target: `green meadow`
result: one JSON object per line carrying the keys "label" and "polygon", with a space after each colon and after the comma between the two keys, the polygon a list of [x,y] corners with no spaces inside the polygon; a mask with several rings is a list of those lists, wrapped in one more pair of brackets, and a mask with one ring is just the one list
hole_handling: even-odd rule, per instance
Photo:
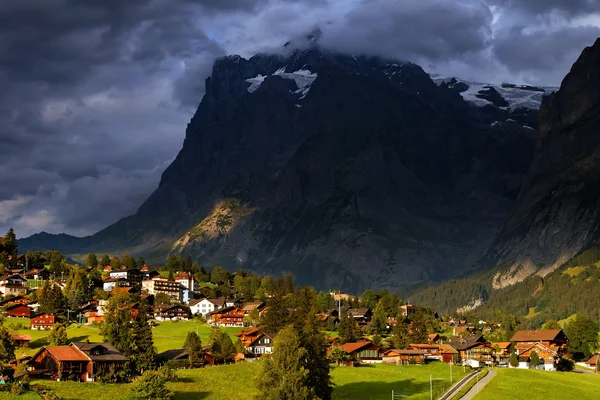
{"label": "green meadow", "polygon": [[[434,381],[434,395],[449,387],[449,366],[441,363],[435,363],[427,366],[390,366],[382,364],[352,368],[348,367],[337,367],[332,370],[332,378],[334,385],[333,399],[340,400],[384,399],[390,398],[392,390],[413,400],[429,399],[429,377],[445,379]],[[174,400],[195,399],[211,400],[232,399],[250,399],[256,394],[254,379],[260,368],[259,361],[236,364],[178,371],[178,381],[168,383],[168,387],[175,393]],[[129,385],[124,385],[43,381],[38,381],[34,383],[51,387],[60,398],[65,400],[86,399],[109,400],[120,399],[131,400],[135,398],[129,393]],[[461,368],[455,366],[453,375],[456,381],[464,375]]]}
{"label": "green meadow", "polygon": [[[158,326],[153,328],[154,340],[158,353],[169,349],[182,348],[188,332],[192,331],[197,332],[203,342],[207,343],[211,327],[202,322],[193,320],[173,322],[175,321],[158,322]],[[47,330],[30,330],[29,319],[15,318],[5,318],[4,325],[8,327],[11,333],[26,334],[31,336],[32,340],[29,348],[22,348],[16,349],[16,356],[20,357],[24,355],[32,355],[44,345],[49,345],[48,337],[51,331]],[[94,326],[71,324],[67,330],[69,339],[73,341],[83,341],[88,340],[92,342],[99,342],[104,341],[98,327]],[[221,328],[226,332],[232,336],[243,328]],[[25,329],[14,330],[10,327],[20,323]]]}
{"label": "green meadow", "polygon": [[474,399],[479,400],[495,400],[516,399],[539,400],[562,400],[566,399],[589,400],[600,398],[600,375],[579,373],[568,373],[515,369],[498,369],[496,375]]}

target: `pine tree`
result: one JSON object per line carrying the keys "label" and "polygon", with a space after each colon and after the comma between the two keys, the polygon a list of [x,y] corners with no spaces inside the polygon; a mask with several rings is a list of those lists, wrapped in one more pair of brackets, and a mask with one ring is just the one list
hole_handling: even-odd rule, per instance
{"label": "pine tree", "polygon": [[411,339],[412,343],[427,343],[428,337],[428,332],[426,318],[422,310],[418,310],[414,315],[412,319],[412,332]]}
{"label": "pine tree", "polygon": [[60,316],[65,316],[67,313],[67,302],[59,285],[49,283],[51,282],[46,280],[40,292],[39,301],[39,312],[53,314]]}
{"label": "pine tree", "polygon": [[121,263],[128,269],[132,269],[137,268],[137,264],[135,260],[129,253],[125,253],[122,257]]}
{"label": "pine tree", "polygon": [[267,400],[297,400],[316,399],[315,392],[308,385],[308,377],[309,373],[303,365],[303,361],[307,356],[307,351],[302,346],[293,326],[289,325],[283,329],[275,339],[273,347],[273,353],[269,356],[265,357],[262,363],[260,371],[256,378],[256,383],[259,393],[256,398]]}
{"label": "pine tree", "polygon": [[7,328],[3,326],[0,326],[0,362],[5,364],[15,359],[15,350],[13,340],[11,335]]}
{"label": "pine tree", "polygon": [[86,258],[86,262],[87,266],[89,266],[95,269],[98,267],[98,261],[97,257],[95,253],[89,253]]}
{"label": "pine tree", "polygon": [[146,264],[144,257],[140,256],[137,259],[137,265],[140,269],[141,268]]}
{"label": "pine tree", "polygon": [[187,272],[191,272],[192,270],[192,260],[190,256],[189,255],[185,257],[183,263],[183,268],[182,266],[183,271]]}
{"label": "pine tree", "polygon": [[184,348],[188,354],[188,357],[191,368],[192,367],[202,362],[202,355],[203,353],[201,341],[197,334],[194,332],[189,332],[187,336],[184,344]]}
{"label": "pine tree", "polygon": [[409,330],[409,326],[404,317],[402,312],[399,312],[396,318],[396,324],[393,329],[392,343],[395,349],[405,349],[409,345],[410,337]]}
{"label": "pine tree", "polygon": [[168,282],[169,281],[173,282],[175,280],[174,278],[174,274],[173,270],[169,270],[168,278]]}
{"label": "pine tree", "polygon": [[537,369],[538,366],[540,361],[538,353],[536,351],[532,351],[530,357],[530,364],[533,369]]}
{"label": "pine tree", "polygon": [[212,327],[209,337],[209,345],[213,356],[217,360],[225,362],[233,360],[237,351],[229,335],[217,327]]}
{"label": "pine tree", "polygon": [[106,255],[103,255],[99,263],[99,267],[103,270],[106,266],[110,266],[111,265],[111,261],[109,256],[105,254]]}
{"label": "pine tree", "polygon": [[358,341],[361,337],[360,333],[360,329],[358,325],[354,319],[350,317],[343,311],[340,317],[340,322],[338,328],[338,332],[340,340],[342,344]]}
{"label": "pine tree", "polygon": [[370,329],[372,333],[379,334],[385,333],[387,325],[387,314],[385,310],[385,304],[381,299],[377,304],[374,310],[372,318],[370,324]]}
{"label": "pine tree", "polygon": [[330,377],[330,366],[327,357],[327,342],[324,334],[320,331],[318,322],[316,316],[316,307],[306,314],[305,322],[300,335],[300,344],[306,351],[306,356],[303,360],[303,366],[308,373],[307,380],[307,385],[313,390],[317,398],[323,400],[330,400],[332,395],[332,383]]}
{"label": "pine tree", "polygon": [[274,295],[269,305],[269,308],[263,315],[262,325],[265,332],[270,332],[274,333],[277,332],[287,324],[290,322],[290,314],[282,299],[280,295]]}
{"label": "pine tree", "polygon": [[112,270],[117,270],[121,269],[122,264],[119,258],[115,256],[111,258],[110,263]]}
{"label": "pine tree", "polygon": [[509,364],[514,368],[518,367],[519,363],[518,357],[516,353],[517,352],[512,352],[509,358]]}
{"label": "pine tree", "polygon": [[50,343],[55,346],[59,346],[68,345],[69,341],[65,325],[58,323],[60,324],[55,324],[49,336]]}
{"label": "pine tree", "polygon": [[16,268],[17,266],[18,246],[15,233],[12,226],[7,233],[4,238],[4,251],[9,257],[8,263],[11,268]]}
{"label": "pine tree", "polygon": [[130,324],[131,330],[131,334],[130,334],[132,346],[130,354],[126,355],[130,357],[136,370],[143,372],[144,371],[153,368],[156,356],[156,349],[153,340],[152,329],[148,322],[147,312],[143,303],[132,324]]}

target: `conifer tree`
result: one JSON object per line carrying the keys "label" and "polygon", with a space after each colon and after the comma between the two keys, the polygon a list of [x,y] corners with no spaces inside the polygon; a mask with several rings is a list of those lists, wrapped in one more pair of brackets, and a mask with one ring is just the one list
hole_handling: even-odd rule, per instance
{"label": "conifer tree", "polygon": [[121,263],[128,269],[132,269],[137,268],[137,264],[135,260],[129,253],[125,253],[122,258]]}
{"label": "conifer tree", "polygon": [[293,326],[289,325],[281,330],[279,334],[275,339],[273,347],[273,352],[270,356],[266,356],[262,362],[261,369],[256,378],[256,383],[259,393],[256,398],[267,400],[296,400],[317,399],[314,391],[308,384],[308,377],[309,373],[303,365],[303,361],[307,356],[307,351],[302,346]]}
{"label": "conifer tree", "polygon": [[530,357],[530,364],[533,369],[537,369],[538,365],[539,365],[540,359],[538,354],[536,351],[532,351]]}
{"label": "conifer tree", "polygon": [[100,262],[99,261],[99,266],[102,270],[103,269],[107,266],[109,266],[111,265],[111,261],[109,256],[105,254],[105,255],[102,256]]}
{"label": "conifer tree", "polygon": [[348,316],[345,312],[341,312],[340,321],[338,328],[338,332],[340,340],[342,344],[358,341],[361,337],[360,330],[359,326],[353,318]]}
{"label": "conifer tree", "polygon": [[274,295],[269,304],[269,308],[263,315],[262,325],[265,332],[276,333],[287,324],[289,323],[290,318],[290,314],[281,296],[279,295]]}
{"label": "conifer tree", "polygon": [[183,263],[183,268],[182,266],[183,271],[187,272],[191,272],[192,270],[192,261],[190,256],[189,255],[185,257]]}
{"label": "conifer tree", "polygon": [[65,325],[59,323],[55,324],[49,336],[50,343],[55,346],[59,346],[68,345],[69,341]]}
{"label": "conifer tree", "polygon": [[143,372],[144,371],[153,368],[156,356],[156,349],[154,345],[152,331],[151,327],[148,322],[148,316],[144,305],[142,305],[133,322],[130,326],[131,332],[130,336],[132,345],[129,356],[136,370]]}
{"label": "conifer tree", "polygon": [[379,299],[379,301],[375,307],[372,318],[370,324],[370,328],[371,332],[377,334],[381,334],[386,331],[387,323],[387,314],[385,309],[385,305],[383,301]]}
{"label": "conifer tree", "polygon": [[422,310],[418,310],[414,315],[412,319],[412,332],[411,339],[412,343],[427,343],[428,333],[426,317]]}
{"label": "conifer tree", "polygon": [[3,247],[4,247],[3,251],[7,254],[8,258],[8,263],[11,268],[16,268],[17,265],[18,247],[16,236],[12,227],[11,227],[5,236],[3,243],[4,243]]}
{"label": "conifer tree", "polygon": [[97,257],[95,253],[91,253],[87,255],[86,260],[86,264],[94,269],[98,267],[98,261]]}
{"label": "conifer tree", "polygon": [[215,358],[217,360],[225,362],[233,360],[237,352],[237,351],[229,335],[217,327],[212,327],[209,337],[209,344],[211,353]]}
{"label": "conifer tree", "polygon": [[402,312],[399,312],[396,318],[396,324],[393,329],[392,344],[395,349],[405,349],[409,345],[410,337],[409,330],[409,326],[404,317]]}
{"label": "conifer tree", "polygon": [[518,367],[519,363],[519,361],[516,352],[512,352],[509,358],[509,364],[514,368]]}
{"label": "conifer tree", "polygon": [[308,387],[314,390],[316,398],[323,400],[330,400],[332,395],[332,383],[330,377],[330,368],[329,361],[327,357],[327,344],[325,336],[320,330],[316,315],[316,308],[307,313],[304,325],[300,335],[300,344],[306,351],[306,356],[303,360],[303,366],[308,373],[307,380]]}
{"label": "conifer tree", "polygon": [[188,357],[191,368],[192,367],[202,362],[202,355],[203,353],[201,341],[197,334],[194,332],[189,332],[187,336],[184,344],[184,348],[188,354]]}
{"label": "conifer tree", "polygon": [[15,352],[14,343],[11,335],[7,328],[3,326],[0,326],[0,363],[7,363],[15,359]]}
{"label": "conifer tree", "polygon": [[137,265],[140,269],[141,268],[146,264],[144,257],[140,256],[137,259]]}

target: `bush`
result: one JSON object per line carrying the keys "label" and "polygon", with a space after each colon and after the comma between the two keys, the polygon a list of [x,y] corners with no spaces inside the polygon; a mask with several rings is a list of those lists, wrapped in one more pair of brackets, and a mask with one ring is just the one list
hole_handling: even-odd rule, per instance
{"label": "bush", "polygon": [[176,381],[177,379],[177,375],[175,371],[171,368],[166,365],[161,367],[156,370],[164,377],[166,381],[170,382],[171,381]]}
{"label": "bush", "polygon": [[14,382],[10,384],[10,393],[14,395],[20,395],[25,392],[25,388],[23,383],[19,382]]}
{"label": "bush", "polygon": [[28,329],[25,325],[20,322],[16,322],[18,323],[10,323],[8,327],[15,331]]}
{"label": "bush", "polygon": [[561,372],[569,372],[573,371],[574,367],[574,362],[571,360],[567,358],[561,358],[558,362],[557,366],[557,370]]}
{"label": "bush", "polygon": [[173,395],[173,393],[165,387],[166,380],[163,375],[158,371],[148,370],[143,373],[143,375],[135,379],[131,387],[132,394],[139,398],[150,399],[169,400]]}

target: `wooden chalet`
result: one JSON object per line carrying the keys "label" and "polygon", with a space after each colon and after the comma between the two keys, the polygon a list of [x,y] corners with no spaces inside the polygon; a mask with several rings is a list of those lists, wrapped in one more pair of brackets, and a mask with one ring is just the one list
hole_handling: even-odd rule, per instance
{"label": "wooden chalet", "polygon": [[129,359],[116,350],[110,343],[100,343],[79,342],[64,346],[44,346],[36,353],[28,363],[30,367],[30,373],[39,377],[46,377],[52,379],[92,382],[96,380],[98,373],[113,368],[117,370],[122,369],[124,365]]}
{"label": "wooden chalet", "polygon": [[[172,350],[168,350],[161,353],[157,354],[156,359],[157,364],[163,365],[169,361],[174,360],[188,360],[189,357],[187,351],[184,349],[174,349]],[[209,351],[203,350],[201,363],[200,361],[201,366],[205,366],[208,365],[213,366],[215,363],[215,359]]]}
{"label": "wooden chalet", "polygon": [[469,336],[456,336],[451,338],[448,343],[452,347],[458,352],[461,360],[472,367],[479,367],[483,365],[490,364],[493,362],[493,347],[480,335],[473,335]]}
{"label": "wooden chalet", "polygon": [[499,364],[508,365],[510,354],[511,342],[492,342],[491,344],[493,351],[493,355]]}
{"label": "wooden chalet", "polygon": [[539,343],[562,355],[566,352],[568,341],[566,334],[560,328],[555,330],[522,330],[515,333],[510,341],[515,344],[516,351],[520,354],[525,349],[529,349],[533,344]]}
{"label": "wooden chalet", "polygon": [[360,326],[366,326],[370,322],[372,317],[372,313],[370,309],[366,307],[362,308],[354,308],[348,309],[347,314],[348,316],[353,318]]}
{"label": "wooden chalet", "polygon": [[273,343],[275,338],[277,334],[275,333],[260,333],[253,342],[252,341],[246,349],[256,356],[259,357],[265,354],[271,354],[273,350]]}
{"label": "wooden chalet", "polygon": [[108,372],[112,368],[119,370],[123,369],[125,364],[129,359],[118,351],[113,345],[107,342],[101,343],[79,342],[74,342],[69,345],[76,348],[90,360],[86,370],[86,381],[95,381],[98,373]]}
{"label": "wooden chalet", "polygon": [[153,310],[154,318],[161,321],[181,320],[186,319],[190,319],[192,315],[189,307],[182,305],[178,305],[158,306],[154,305],[152,309]]}
{"label": "wooden chalet", "polygon": [[27,296],[21,295],[22,296],[18,296],[7,299],[0,302],[0,307],[6,307],[11,306],[17,304],[22,304],[26,305],[30,303],[31,302],[29,298]]}
{"label": "wooden chalet", "polygon": [[245,314],[243,310],[235,306],[231,306],[229,307],[225,307],[206,314],[207,322],[212,325],[224,327],[244,327],[244,318]]}
{"label": "wooden chalet", "polygon": [[371,341],[365,340],[360,342],[348,343],[340,346],[340,348],[353,357],[356,361],[364,363],[381,363],[384,351],[382,347],[374,344]]}
{"label": "wooden chalet", "polygon": [[395,365],[420,364],[425,362],[427,355],[424,351],[417,349],[391,349],[384,352],[382,356],[382,362],[386,364]]}
{"label": "wooden chalet", "polygon": [[51,273],[48,269],[43,268],[39,269],[32,269],[28,271],[23,276],[27,279],[42,280],[46,280],[50,279]]}
{"label": "wooden chalet", "polygon": [[28,306],[23,304],[15,304],[6,308],[7,316],[11,317],[30,318],[33,313],[32,309]]}
{"label": "wooden chalet", "polygon": [[40,314],[30,319],[31,330],[39,329],[37,330],[43,330],[52,329],[55,324],[55,316],[52,314]]}
{"label": "wooden chalet", "polygon": [[13,334],[11,335],[14,345],[17,347],[29,347],[29,343],[30,343],[32,339],[31,335],[21,334]]}
{"label": "wooden chalet", "polygon": [[235,334],[235,336],[239,338],[242,345],[246,348],[250,346],[250,344],[254,342],[261,334],[261,328],[257,327],[253,327],[251,328],[247,328]]}
{"label": "wooden chalet", "polygon": [[79,381],[86,381],[88,365],[90,361],[86,355],[73,346],[44,346],[36,353],[28,363],[36,377],[44,377],[52,379]]}
{"label": "wooden chalet", "polygon": [[242,308],[243,312],[244,310],[245,315],[247,315],[252,311],[256,309],[260,310],[265,307],[265,306],[264,302],[247,302]]}
{"label": "wooden chalet", "polygon": [[425,356],[424,361],[432,361],[436,360],[445,362],[446,363],[452,363],[455,355],[459,352],[451,346],[446,344],[438,344],[429,343],[425,344],[409,344],[408,349],[420,350]]}
{"label": "wooden chalet", "polygon": [[556,364],[560,358],[560,354],[555,350],[539,342],[537,342],[527,347],[516,347],[515,350],[517,352],[519,363],[519,368],[530,368],[531,356],[534,351],[536,352],[539,358],[539,363],[536,369],[549,370],[554,370]]}

